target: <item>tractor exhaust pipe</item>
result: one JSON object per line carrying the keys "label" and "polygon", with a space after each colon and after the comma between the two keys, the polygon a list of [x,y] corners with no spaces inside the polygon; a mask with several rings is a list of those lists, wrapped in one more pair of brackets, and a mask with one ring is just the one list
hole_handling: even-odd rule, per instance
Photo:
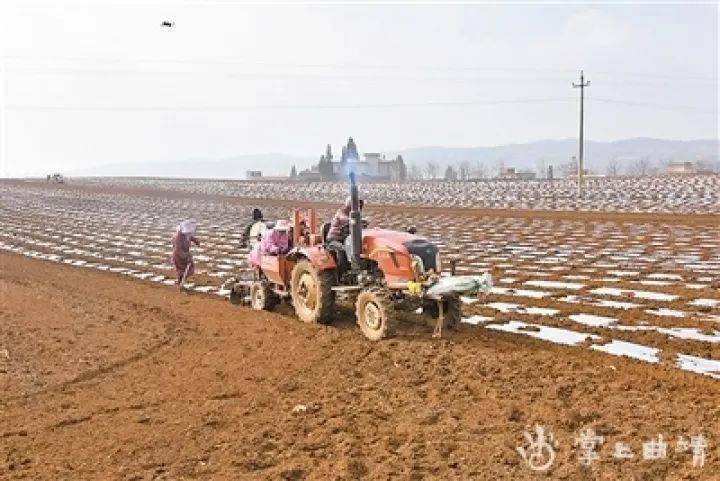
{"label": "tractor exhaust pipe", "polygon": [[362,217],[359,204],[359,194],[357,185],[355,181],[355,172],[349,173],[350,181],[351,208],[349,218],[350,242],[350,258],[351,264],[354,269],[359,269],[361,265],[362,239]]}

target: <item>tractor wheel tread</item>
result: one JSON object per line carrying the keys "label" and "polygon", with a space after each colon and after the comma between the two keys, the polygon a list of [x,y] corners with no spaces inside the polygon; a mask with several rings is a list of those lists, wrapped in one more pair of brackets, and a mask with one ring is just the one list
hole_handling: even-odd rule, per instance
{"label": "tractor wheel tread", "polygon": [[[253,303],[254,292],[257,288],[263,290],[264,302],[262,306],[258,306],[256,310],[265,310],[270,311],[278,304],[279,300],[275,293],[271,290],[267,282],[261,281],[254,281],[250,288],[250,292],[251,304]],[[256,306],[252,306],[254,308]]]}
{"label": "tractor wheel tread", "polygon": [[[303,259],[298,261],[291,274],[291,283],[290,287],[292,300],[296,314],[303,322],[314,323],[328,324],[332,322],[334,316],[335,302],[335,293],[332,289],[335,278],[333,271],[329,270],[318,271],[309,261]],[[298,299],[297,285],[302,274],[307,273],[311,274],[315,279],[318,289],[315,309],[312,311],[297,307],[303,303]]]}
{"label": "tractor wheel tread", "polygon": [[[377,341],[394,335],[397,327],[397,312],[389,291],[387,289],[379,287],[373,287],[362,291],[358,296],[356,302],[356,315],[357,321],[364,335],[370,340]],[[367,302],[374,302],[379,308],[382,314],[382,320],[380,328],[376,330],[371,330],[365,323],[363,319],[365,315],[364,308]]]}

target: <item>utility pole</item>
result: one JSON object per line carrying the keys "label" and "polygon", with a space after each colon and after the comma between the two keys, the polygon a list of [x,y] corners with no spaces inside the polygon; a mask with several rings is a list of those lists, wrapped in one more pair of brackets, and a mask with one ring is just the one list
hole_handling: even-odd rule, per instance
{"label": "utility pole", "polygon": [[7,175],[6,146],[7,139],[6,134],[6,75],[7,75],[5,63],[5,59],[0,56],[0,177]]}
{"label": "utility pole", "polygon": [[578,196],[582,197],[583,187],[584,161],[583,153],[584,149],[584,88],[590,86],[590,81],[584,82],[584,73],[581,69],[580,76],[580,83],[578,84],[573,83],[573,88],[580,88],[580,111],[579,134],[579,139],[578,176]]}

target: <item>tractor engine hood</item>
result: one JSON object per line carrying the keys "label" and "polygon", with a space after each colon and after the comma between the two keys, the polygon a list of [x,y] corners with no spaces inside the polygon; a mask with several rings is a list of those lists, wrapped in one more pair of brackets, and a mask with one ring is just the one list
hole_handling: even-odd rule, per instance
{"label": "tractor engine hood", "polygon": [[413,266],[413,260],[419,259],[421,263],[421,275],[432,269],[438,273],[440,267],[439,263],[438,248],[425,238],[404,232],[380,229],[367,229],[362,231],[362,249],[364,256],[376,262],[383,273],[388,283],[404,282],[416,280],[418,272]]}

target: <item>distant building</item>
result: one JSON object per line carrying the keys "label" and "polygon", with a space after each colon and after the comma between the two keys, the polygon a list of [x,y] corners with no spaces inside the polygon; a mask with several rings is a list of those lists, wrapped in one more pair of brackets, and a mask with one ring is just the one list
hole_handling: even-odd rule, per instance
{"label": "distant building", "polygon": [[518,171],[514,168],[502,168],[497,178],[507,180],[536,180],[536,173],[531,171]]}
{"label": "distant building", "polygon": [[263,176],[263,177],[256,179],[248,179],[251,180],[260,180],[264,182],[285,182],[293,179],[287,176]]}
{"label": "distant building", "polygon": [[340,160],[334,159],[331,146],[327,145],[325,154],[321,156],[319,162],[310,168],[298,173],[298,180],[317,181],[330,181],[346,179],[350,172],[354,172],[360,179],[369,180],[383,180],[404,181],[407,176],[407,169],[402,156],[398,155],[395,159],[386,159],[382,153],[365,153],[364,158],[361,158],[354,140],[349,138],[346,145],[342,149]]}
{"label": "distant building", "polygon": [[666,172],[669,174],[693,174],[698,173],[698,169],[694,163],[690,161],[683,161],[679,162],[671,162],[667,167]]}
{"label": "distant building", "polygon": [[58,173],[55,173],[51,175],[49,174],[47,175],[46,180],[48,182],[61,183],[65,183],[64,178],[62,174]]}
{"label": "distant building", "polygon": [[246,179],[249,180],[255,180],[263,178],[262,171],[258,170],[249,170],[247,171],[246,172]]}

